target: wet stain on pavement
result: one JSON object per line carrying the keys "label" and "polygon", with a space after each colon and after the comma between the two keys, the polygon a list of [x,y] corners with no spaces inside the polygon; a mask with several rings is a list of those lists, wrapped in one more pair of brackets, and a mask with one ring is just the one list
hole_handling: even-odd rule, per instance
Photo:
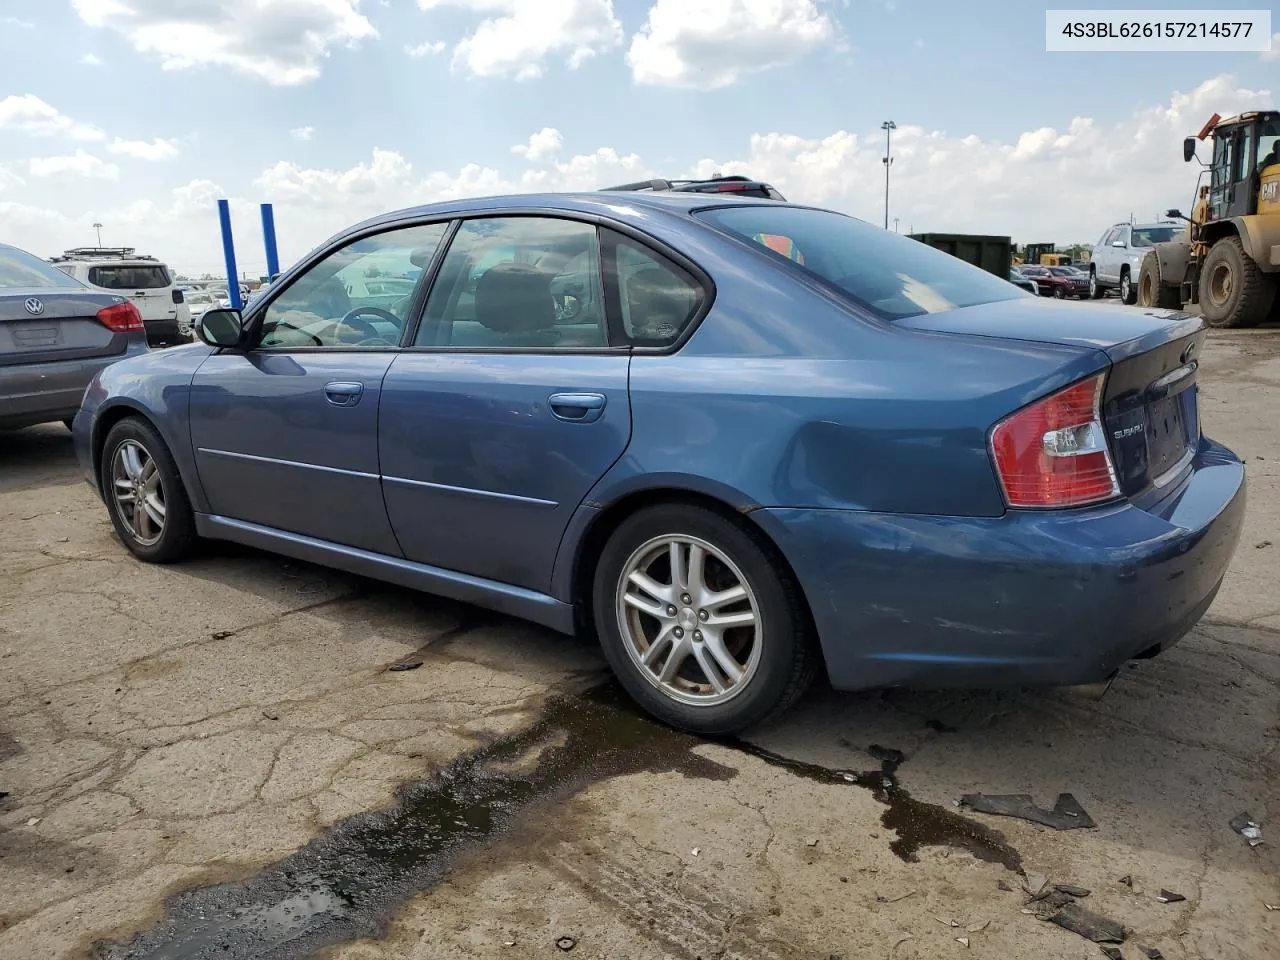
{"label": "wet stain on pavement", "polygon": [[[430,779],[404,786],[391,810],[352,816],[289,857],[246,880],[185,891],[169,899],[164,920],[125,943],[97,943],[91,954],[101,960],[268,960],[306,957],[327,946],[380,935],[393,912],[405,901],[445,880],[459,857],[509,833],[531,814],[564,801],[592,784],[636,773],[679,773],[689,778],[728,781],[737,771],[692,752],[710,741],[666,728],[639,714],[615,685],[607,684],[582,697],[565,696],[551,699],[539,720],[523,732],[500,739],[454,761]],[[940,845],[966,849],[980,859],[1020,870],[1019,856],[999,834],[952,811],[915,800],[897,783],[898,751],[882,752],[880,769],[859,773],[834,770],[784,757],[740,740],[720,744],[817,783],[868,789],[886,808],[882,824],[898,833],[890,848],[909,862],[923,846]]]}

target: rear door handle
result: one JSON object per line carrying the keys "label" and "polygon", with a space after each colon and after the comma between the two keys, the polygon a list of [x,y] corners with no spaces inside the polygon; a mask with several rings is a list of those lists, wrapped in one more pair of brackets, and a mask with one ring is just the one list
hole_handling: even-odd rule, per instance
{"label": "rear door handle", "polygon": [[550,396],[548,401],[552,414],[559,419],[569,422],[592,422],[600,419],[606,405],[606,398],[603,394],[593,393],[558,393]]}
{"label": "rear door handle", "polygon": [[364,385],[358,382],[330,382],[324,388],[325,397],[330,404],[337,406],[348,407],[355,406],[359,401],[363,393]]}

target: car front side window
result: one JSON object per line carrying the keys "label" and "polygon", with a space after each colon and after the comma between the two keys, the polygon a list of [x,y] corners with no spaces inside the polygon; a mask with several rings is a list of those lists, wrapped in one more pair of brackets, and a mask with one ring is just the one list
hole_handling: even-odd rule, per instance
{"label": "car front side window", "polygon": [[258,348],[269,350],[308,348],[392,347],[398,346],[414,300],[414,293],[447,230],[448,223],[435,223],[401,228],[358,239],[325,256],[297,277],[270,302],[262,319]]}

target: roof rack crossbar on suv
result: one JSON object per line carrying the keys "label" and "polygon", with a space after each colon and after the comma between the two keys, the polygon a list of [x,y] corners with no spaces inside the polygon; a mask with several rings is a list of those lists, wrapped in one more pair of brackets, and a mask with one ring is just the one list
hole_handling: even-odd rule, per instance
{"label": "roof rack crossbar on suv", "polygon": [[64,251],[62,255],[50,259],[53,263],[75,260],[110,259],[125,259],[143,261],[156,261],[156,257],[145,255],[138,255],[135,248],[109,248],[94,247],[90,248],[74,248]]}

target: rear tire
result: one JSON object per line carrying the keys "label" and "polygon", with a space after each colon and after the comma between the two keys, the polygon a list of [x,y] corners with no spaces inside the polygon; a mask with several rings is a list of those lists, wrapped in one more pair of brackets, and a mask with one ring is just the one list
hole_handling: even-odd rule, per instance
{"label": "rear tire", "polygon": [[1255,327],[1266,319],[1276,298],[1276,279],[1262,273],[1253,259],[1246,254],[1239,236],[1228,236],[1217,241],[1209,250],[1201,270],[1200,301],[1205,320],[1211,327],[1228,328]]}
{"label": "rear tire", "polygon": [[138,417],[127,417],[113,426],[104,443],[100,471],[103,494],[113,526],[122,543],[139,559],[151,563],[174,563],[193,555],[198,542],[192,507],[174,461],[165,443],[151,424]]}
{"label": "rear tire", "polygon": [[1088,297],[1091,299],[1099,299],[1103,297],[1105,292],[1104,288],[1099,284],[1096,273],[1096,269],[1091,267],[1090,272]]}
{"label": "rear tire", "polygon": [[1164,284],[1157,255],[1153,250],[1144,257],[1139,274],[1138,291],[1138,305],[1149,308],[1181,309],[1180,295],[1177,288]]}
{"label": "rear tire", "polygon": [[[674,503],[645,508],[623,521],[606,543],[597,565],[593,593],[594,620],[603,651],[619,681],[643,709],[669,725],[710,737],[737,733],[785,710],[806,690],[816,673],[817,657],[808,627],[809,619],[797,584],[768,541],[744,524],[698,506]],[[673,547],[679,568],[672,574]]]}
{"label": "rear tire", "polygon": [[1134,305],[1137,301],[1137,290],[1133,283],[1129,269],[1127,267],[1123,269],[1120,280],[1119,292],[1121,301],[1126,305]]}

